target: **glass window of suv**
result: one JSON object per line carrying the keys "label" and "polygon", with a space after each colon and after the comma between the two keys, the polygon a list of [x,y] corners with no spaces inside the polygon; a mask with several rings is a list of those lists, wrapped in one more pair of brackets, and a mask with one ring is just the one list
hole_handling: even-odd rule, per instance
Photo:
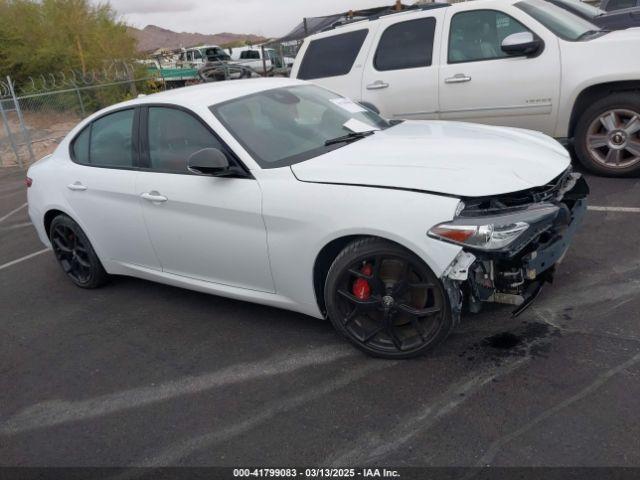
{"label": "glass window of suv", "polygon": [[543,0],[526,0],[515,3],[515,6],[525,12],[543,25],[554,34],[563,39],[569,41],[576,41],[588,38],[591,35],[596,35],[606,33],[599,27],[589,21],[563,9],[555,5],[550,4]]}
{"label": "glass window of suv", "polygon": [[148,141],[150,168],[155,171],[171,173],[189,173],[187,166],[187,159],[195,152],[205,148],[216,148],[224,150],[221,144],[213,134],[197,119],[193,115],[182,110],[168,107],[148,107]]}
{"label": "glass window of suv", "polygon": [[448,59],[448,63],[457,63],[489,60],[503,58],[508,56],[501,48],[503,40],[511,34],[531,31],[522,24],[510,16],[502,12],[493,10],[476,10],[455,14],[451,21]]}
{"label": "glass window of suv", "polygon": [[310,41],[298,73],[297,78],[307,80],[345,75],[350,72],[368,33],[368,29],[365,29],[331,36]]}
{"label": "glass window of suv", "polygon": [[260,59],[260,52],[257,50],[247,50],[240,53],[240,59]]}
{"label": "glass window of suv", "polygon": [[134,109],[127,109],[108,114],[94,121],[77,136],[73,143],[72,148],[74,159],[77,163],[102,167],[112,167],[129,168],[133,167],[133,152],[132,133],[134,113]]}
{"label": "glass window of suv", "polygon": [[414,20],[406,21],[394,24],[387,28],[382,35],[374,59],[374,66],[378,71],[396,70],[431,66],[436,22],[435,18],[421,18]]}

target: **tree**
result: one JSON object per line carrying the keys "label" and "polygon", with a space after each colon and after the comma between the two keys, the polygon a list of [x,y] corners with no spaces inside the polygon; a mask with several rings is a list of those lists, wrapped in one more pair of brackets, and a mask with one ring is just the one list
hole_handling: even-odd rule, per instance
{"label": "tree", "polygon": [[128,34],[124,23],[117,20],[115,12],[109,4],[92,5],[86,0],[0,0],[0,79],[9,74],[18,84],[30,76],[72,70],[87,72],[93,69],[99,69],[114,61],[131,61],[136,55],[136,41]]}

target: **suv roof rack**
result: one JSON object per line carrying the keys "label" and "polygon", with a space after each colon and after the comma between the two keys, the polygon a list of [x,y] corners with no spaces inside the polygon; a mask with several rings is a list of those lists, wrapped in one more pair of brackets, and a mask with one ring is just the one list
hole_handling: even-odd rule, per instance
{"label": "suv roof rack", "polygon": [[395,11],[391,10],[367,17],[356,17],[352,19],[340,20],[321,30],[322,32],[332,30],[343,26],[365,21],[374,21],[386,16],[404,13],[417,10],[422,11],[435,9],[452,6],[450,3],[440,2],[426,4],[412,5],[400,11]]}

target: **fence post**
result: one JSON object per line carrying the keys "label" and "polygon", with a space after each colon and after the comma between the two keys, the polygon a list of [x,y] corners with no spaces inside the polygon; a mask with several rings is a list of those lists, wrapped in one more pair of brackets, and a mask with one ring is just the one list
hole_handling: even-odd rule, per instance
{"label": "fence post", "polygon": [[133,98],[136,98],[138,95],[138,93],[135,81],[135,73],[132,67],[125,62],[123,62],[124,66],[129,82],[130,88],[130,92]]}
{"label": "fence post", "polygon": [[35,157],[32,148],[30,135],[26,126],[24,120],[17,97],[16,98],[15,92],[12,81],[9,75],[6,76],[10,92],[12,96],[16,111],[30,156],[30,162],[32,165],[35,161]]}
{"label": "fence post", "polygon": [[0,99],[0,112],[4,126],[12,148],[16,157],[17,163],[20,167],[20,168],[24,168],[15,142],[9,125],[8,119],[5,112],[2,99]]}
{"label": "fence post", "polygon": [[82,119],[83,118],[87,115],[86,114],[83,101],[81,95],[81,93],[76,83],[74,81],[73,85],[78,97],[80,107],[82,115]]}

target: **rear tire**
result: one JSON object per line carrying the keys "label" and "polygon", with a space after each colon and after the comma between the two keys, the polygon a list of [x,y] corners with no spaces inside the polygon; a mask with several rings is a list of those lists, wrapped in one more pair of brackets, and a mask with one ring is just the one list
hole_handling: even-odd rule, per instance
{"label": "rear tire", "polygon": [[94,250],[89,240],[78,224],[66,215],[59,215],[53,219],[50,227],[49,236],[56,259],[69,279],[78,287],[89,289],[97,288],[105,284],[109,278]]}
{"label": "rear tire", "polygon": [[633,92],[620,93],[612,94],[597,101],[583,112],[577,123],[575,137],[575,151],[578,158],[584,167],[596,174],[613,177],[622,177],[640,174],[640,94]]}
{"label": "rear tire", "polygon": [[358,348],[372,356],[388,359],[403,359],[419,356],[438,345],[448,336],[454,325],[448,299],[440,281],[428,266],[417,256],[396,244],[377,238],[367,238],[350,243],[334,261],[328,273],[324,293],[328,316],[335,328]]}

